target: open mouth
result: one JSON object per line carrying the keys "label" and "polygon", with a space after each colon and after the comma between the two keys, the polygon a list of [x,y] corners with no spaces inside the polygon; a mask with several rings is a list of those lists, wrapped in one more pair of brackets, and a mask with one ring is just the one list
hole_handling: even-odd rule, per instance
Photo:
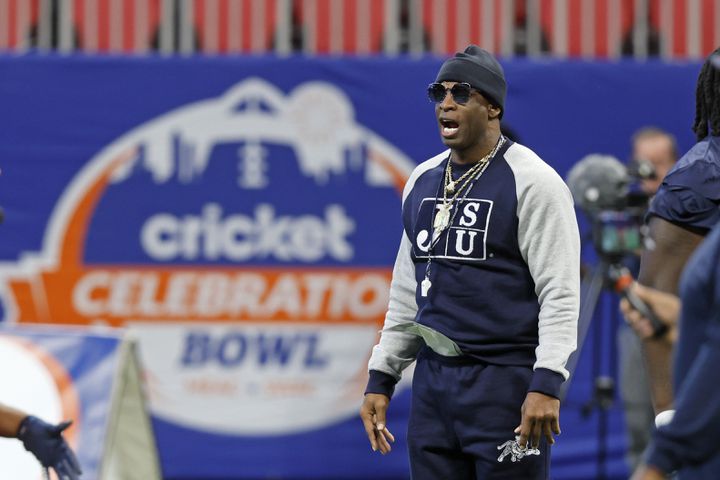
{"label": "open mouth", "polygon": [[441,119],[440,122],[442,128],[441,131],[443,136],[446,137],[452,136],[456,134],[459,128],[459,124],[453,120],[445,119]]}

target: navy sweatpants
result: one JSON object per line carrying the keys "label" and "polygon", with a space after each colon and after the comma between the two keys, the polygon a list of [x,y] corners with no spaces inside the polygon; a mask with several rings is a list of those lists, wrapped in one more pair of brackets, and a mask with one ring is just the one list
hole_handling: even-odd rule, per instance
{"label": "navy sweatpants", "polygon": [[499,451],[497,447],[507,441],[515,438],[514,430],[521,422],[521,409],[533,371],[527,367],[487,365],[465,357],[443,357],[424,347],[418,356],[412,387],[412,403],[408,429],[408,441],[412,480],[494,480],[547,479],[549,474],[550,450],[543,438],[540,445],[541,455],[526,456],[517,462],[512,462],[509,455],[498,463]]}

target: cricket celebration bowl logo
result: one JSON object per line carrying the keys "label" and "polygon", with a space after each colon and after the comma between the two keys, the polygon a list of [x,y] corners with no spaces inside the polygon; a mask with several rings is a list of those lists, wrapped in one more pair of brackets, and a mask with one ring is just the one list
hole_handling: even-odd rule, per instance
{"label": "cricket celebration bowl logo", "polygon": [[133,129],[95,155],[68,186],[53,211],[40,253],[28,254],[3,272],[3,299],[9,319],[16,322],[125,326],[138,338],[153,414],[175,423],[212,432],[245,435],[270,435],[319,428],[354,414],[363,387],[367,359],[386,311],[392,263],[400,239],[399,209],[402,186],[415,165],[402,152],[356,120],[353,105],[345,93],[328,82],[306,82],[287,94],[262,79],[248,78],[217,97],[185,105]]}

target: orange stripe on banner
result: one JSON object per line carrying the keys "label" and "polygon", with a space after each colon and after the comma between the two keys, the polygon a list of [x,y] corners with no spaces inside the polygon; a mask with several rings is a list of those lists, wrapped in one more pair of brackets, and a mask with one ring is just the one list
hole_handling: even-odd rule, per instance
{"label": "orange stripe on banner", "polygon": [[27,281],[11,280],[8,282],[14,299],[18,306],[18,321],[22,323],[36,323],[42,320],[36,307],[30,283]]}
{"label": "orange stripe on banner", "polygon": [[57,271],[41,273],[24,278],[10,278],[8,282],[16,302],[18,310],[17,318],[20,323],[90,323],[84,320],[70,320],[76,316],[70,315],[66,321],[64,316],[70,313],[66,304],[71,297],[57,298],[58,292],[67,293],[67,287],[54,285],[53,281],[59,278],[72,280],[83,271],[79,267],[82,258],[81,253],[84,249],[88,223],[100,197],[107,185],[110,176],[114,170],[127,161],[134,157],[136,150],[132,149],[120,155],[114,160],[80,200],[68,223],[60,245],[60,260],[62,267]]}
{"label": "orange stripe on banner", "polygon": [[371,162],[375,162],[390,173],[391,177],[392,177],[394,186],[400,195],[402,195],[407,178],[404,172],[395,167],[387,157],[375,151],[369,151],[368,156]]}
{"label": "orange stripe on banner", "polygon": [[102,193],[107,186],[110,176],[119,166],[133,158],[136,154],[136,150],[132,149],[119,155],[111,163],[105,171],[86,192],[69,220],[67,229],[61,243],[61,263],[64,265],[79,265],[81,261],[81,252],[84,251],[85,238],[89,221],[92,214]]}
{"label": "orange stripe on banner", "polygon": [[[118,327],[132,320],[155,321],[186,321],[209,320],[216,322],[245,321],[285,321],[382,323],[387,306],[391,272],[389,268],[349,269],[308,268],[293,270],[282,269],[192,268],[171,268],[94,266],[90,268],[70,268],[42,274],[40,279],[52,318],[43,320],[50,323],[77,324],[105,323]],[[12,283],[14,292],[25,293],[18,301],[20,323],[33,321],[35,298],[27,299],[33,293],[29,289],[29,279],[26,284],[17,280]]]}

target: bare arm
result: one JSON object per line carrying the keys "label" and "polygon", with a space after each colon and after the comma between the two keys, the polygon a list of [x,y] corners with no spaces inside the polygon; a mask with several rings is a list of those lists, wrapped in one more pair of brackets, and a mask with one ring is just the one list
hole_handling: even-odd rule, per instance
{"label": "bare arm", "polygon": [[0,405],[0,437],[9,437],[13,438],[17,436],[20,424],[27,414],[18,410],[2,405]]}
{"label": "bare arm", "polygon": [[[654,247],[646,249],[642,256],[639,283],[661,291],[677,295],[680,276],[687,261],[704,237],[657,217],[652,217],[649,223],[649,235]],[[656,413],[672,408],[672,370],[671,361],[672,345],[661,339],[649,339],[643,341],[644,356],[649,378],[654,408]]]}

